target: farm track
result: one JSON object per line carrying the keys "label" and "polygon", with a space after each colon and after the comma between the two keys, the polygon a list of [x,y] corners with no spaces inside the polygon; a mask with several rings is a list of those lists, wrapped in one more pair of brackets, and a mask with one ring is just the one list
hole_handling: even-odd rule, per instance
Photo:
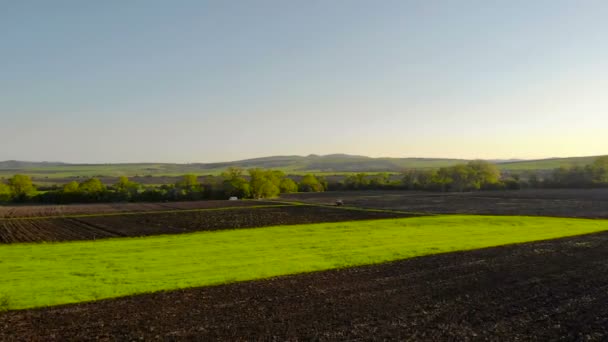
{"label": "farm track", "polygon": [[0,219],[0,244],[29,242],[89,240],[114,237],[128,237],[185,233],[191,232],[271,226],[373,219],[407,217],[415,215],[397,212],[378,210],[352,210],[326,206],[278,204],[263,206],[221,208],[199,209],[187,209],[138,213],[117,213],[94,215],[74,215],[66,217],[34,218]]}
{"label": "farm track", "polygon": [[423,340],[435,341],[456,340],[589,340],[600,341],[608,338],[608,232],[525,244],[422,257],[378,265],[337,270],[211,287],[159,293],[81,304],[0,314],[0,341],[26,340],[159,340]]}

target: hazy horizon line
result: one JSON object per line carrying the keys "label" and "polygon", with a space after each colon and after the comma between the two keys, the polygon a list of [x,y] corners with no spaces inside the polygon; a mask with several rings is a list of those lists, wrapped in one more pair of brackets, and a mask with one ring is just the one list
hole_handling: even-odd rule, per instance
{"label": "hazy horizon line", "polygon": [[356,154],[338,153],[318,154],[313,153],[305,155],[291,154],[268,155],[256,157],[249,157],[241,159],[214,161],[194,161],[188,162],[166,161],[111,161],[99,162],[101,161],[89,162],[66,161],[60,160],[36,160],[14,159],[6,159],[0,160],[0,162],[12,162],[39,163],[55,163],[79,165],[114,164],[212,164],[231,163],[243,161],[268,158],[287,157],[300,157],[302,158],[316,156],[320,157],[335,156],[339,156],[360,157],[374,159],[426,159],[461,160],[465,161],[470,160],[503,161],[531,161],[555,159],[583,158],[598,157],[603,155],[588,155],[566,156],[536,157],[538,158],[520,158],[516,157],[502,158],[498,157],[494,158],[476,158],[454,157],[435,157],[413,156],[396,157],[390,156],[371,156]]}

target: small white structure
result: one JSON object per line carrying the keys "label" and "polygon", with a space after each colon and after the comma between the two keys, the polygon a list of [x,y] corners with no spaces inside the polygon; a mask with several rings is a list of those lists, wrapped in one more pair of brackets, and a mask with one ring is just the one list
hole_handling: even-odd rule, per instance
{"label": "small white structure", "polygon": [[238,200],[238,197],[234,196],[232,196],[228,199],[231,201],[235,201]]}
{"label": "small white structure", "polygon": [[343,204],[343,200],[339,199],[337,201],[336,199],[335,205],[338,206],[342,206]]}

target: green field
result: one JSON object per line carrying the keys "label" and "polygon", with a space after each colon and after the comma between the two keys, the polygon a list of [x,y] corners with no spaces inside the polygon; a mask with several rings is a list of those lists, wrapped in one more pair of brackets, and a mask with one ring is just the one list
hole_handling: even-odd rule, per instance
{"label": "green field", "polygon": [[19,309],[71,303],[156,291],[218,284],[284,275],[383,262],[445,252],[464,250],[561,237],[608,230],[608,221],[564,218],[471,216],[458,215],[288,226],[200,233],[50,244],[21,244],[0,246],[0,303],[4,309]]}

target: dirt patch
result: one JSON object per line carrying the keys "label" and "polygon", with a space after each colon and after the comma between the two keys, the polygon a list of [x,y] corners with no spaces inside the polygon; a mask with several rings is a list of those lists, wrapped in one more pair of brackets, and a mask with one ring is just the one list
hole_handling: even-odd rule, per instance
{"label": "dirt patch", "polygon": [[608,232],[591,235],[541,242],[424,257],[378,265],[315,273],[212,287],[143,295],[84,304],[4,313],[0,315],[0,340],[152,340],[156,339],[223,340],[532,340],[604,340],[608,339],[608,249]]}
{"label": "dirt patch", "polygon": [[544,216],[567,217],[608,218],[608,189],[568,189],[564,190],[533,190],[511,191],[483,191],[472,193],[441,193],[406,191],[359,191],[293,194],[284,195],[283,199],[310,203],[327,204],[333,203],[338,199],[342,199],[345,205],[366,208],[389,209],[424,213],[445,214],[476,214]]}
{"label": "dirt patch", "polygon": [[315,206],[274,206],[262,208],[237,208],[225,210],[193,211],[178,211],[167,213],[153,213],[101,216],[34,219],[0,220],[0,243],[84,240],[89,240],[112,237],[141,236],[164,234],[172,234],[202,231],[260,227],[276,225],[285,225],[374,219],[404,217],[409,216],[404,214],[381,212],[374,212]]}

